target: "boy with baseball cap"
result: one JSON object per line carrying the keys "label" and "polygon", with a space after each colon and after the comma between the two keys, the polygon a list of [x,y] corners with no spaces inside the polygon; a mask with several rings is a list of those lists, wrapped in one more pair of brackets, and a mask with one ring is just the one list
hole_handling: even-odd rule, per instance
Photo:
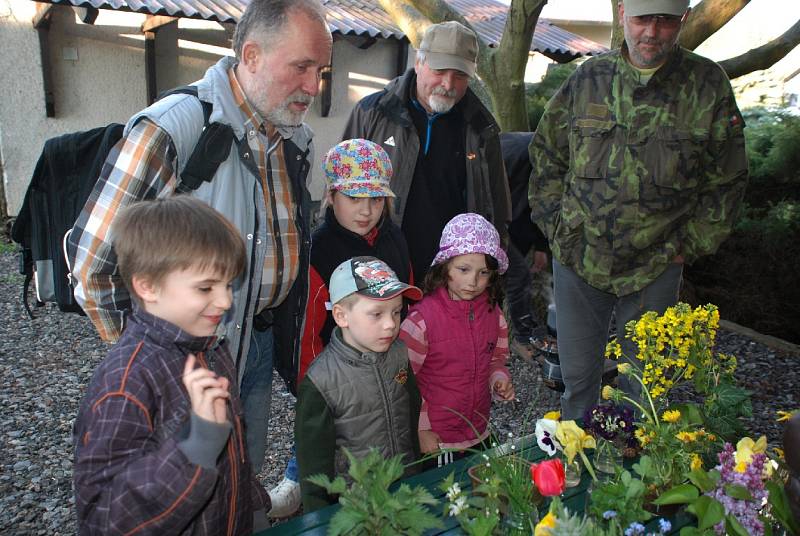
{"label": "boy with baseball cap", "polygon": [[373,257],[356,257],[341,263],[332,274],[329,287],[333,318],[336,324],[329,343],[312,364],[299,387],[295,421],[295,436],[304,510],[309,512],[334,503],[337,498],[329,496],[324,489],[307,481],[307,477],[321,473],[331,478],[347,474],[348,463],[344,448],[358,458],[365,456],[371,447],[377,447],[386,458],[402,454],[404,463],[408,464],[418,458],[419,446],[416,432],[420,401],[419,392],[408,359],[405,345],[397,339],[404,296],[416,301],[423,296],[420,289],[400,281],[387,264]]}

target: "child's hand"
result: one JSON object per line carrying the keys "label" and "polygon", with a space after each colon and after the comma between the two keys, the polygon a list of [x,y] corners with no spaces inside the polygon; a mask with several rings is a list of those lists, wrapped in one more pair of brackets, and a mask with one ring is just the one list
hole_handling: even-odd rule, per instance
{"label": "child's hand", "polygon": [[195,368],[196,358],[191,353],[187,358],[183,373],[182,380],[188,392],[193,412],[198,416],[206,420],[219,424],[227,423],[227,400],[230,396],[228,379],[224,377],[218,377],[215,373],[204,367]]}
{"label": "child's hand", "polygon": [[434,432],[430,430],[420,430],[419,435],[420,449],[422,453],[430,453],[439,451],[439,445],[441,441],[440,437]]}
{"label": "child's hand", "polygon": [[515,391],[513,386],[510,380],[504,379],[504,380],[496,380],[493,386],[493,390],[496,395],[503,400],[508,401],[513,400],[515,396]]}

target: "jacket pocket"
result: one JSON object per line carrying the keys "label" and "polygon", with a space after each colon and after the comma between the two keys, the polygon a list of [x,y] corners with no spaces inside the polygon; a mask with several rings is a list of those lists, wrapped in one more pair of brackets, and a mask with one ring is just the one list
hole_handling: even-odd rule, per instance
{"label": "jacket pocket", "polygon": [[580,118],[575,121],[571,134],[570,151],[572,175],[577,179],[591,179],[608,178],[611,161],[613,144],[614,132],[617,126],[614,122]]}
{"label": "jacket pocket", "polygon": [[652,182],[657,188],[675,190],[692,189],[698,185],[698,177],[702,168],[703,155],[707,138],[707,132],[669,127],[659,127],[649,141],[645,156],[647,169],[652,178]]}

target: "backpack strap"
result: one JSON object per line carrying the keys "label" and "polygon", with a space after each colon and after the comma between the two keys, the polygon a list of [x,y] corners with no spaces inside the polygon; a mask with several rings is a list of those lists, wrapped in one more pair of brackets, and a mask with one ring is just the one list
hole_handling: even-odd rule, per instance
{"label": "backpack strap", "polygon": [[[199,99],[203,109],[204,119],[203,130],[193,151],[179,176],[179,182],[174,193],[181,194],[196,190],[205,182],[211,182],[220,164],[228,158],[234,137],[233,131],[230,125],[216,122],[209,123],[213,104]],[[198,98],[197,86],[188,85],[179,87],[159,95],[159,99],[172,94],[188,94]]]}

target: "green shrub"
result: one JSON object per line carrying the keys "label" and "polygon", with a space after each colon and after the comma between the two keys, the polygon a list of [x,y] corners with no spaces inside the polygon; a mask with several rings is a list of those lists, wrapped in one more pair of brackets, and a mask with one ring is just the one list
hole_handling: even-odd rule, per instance
{"label": "green shrub", "polygon": [[746,200],[751,206],[764,207],[784,199],[800,199],[800,117],[792,115],[780,110],[770,110],[762,108],[755,108],[746,111],[745,118],[747,125],[745,132],[750,169],[750,182],[746,196]]}
{"label": "green shrub", "polygon": [[541,82],[532,84],[526,84],[526,100],[530,129],[535,130],[547,104],[551,97],[561,86],[577,67],[577,63],[571,63],[554,65],[550,67]]}

